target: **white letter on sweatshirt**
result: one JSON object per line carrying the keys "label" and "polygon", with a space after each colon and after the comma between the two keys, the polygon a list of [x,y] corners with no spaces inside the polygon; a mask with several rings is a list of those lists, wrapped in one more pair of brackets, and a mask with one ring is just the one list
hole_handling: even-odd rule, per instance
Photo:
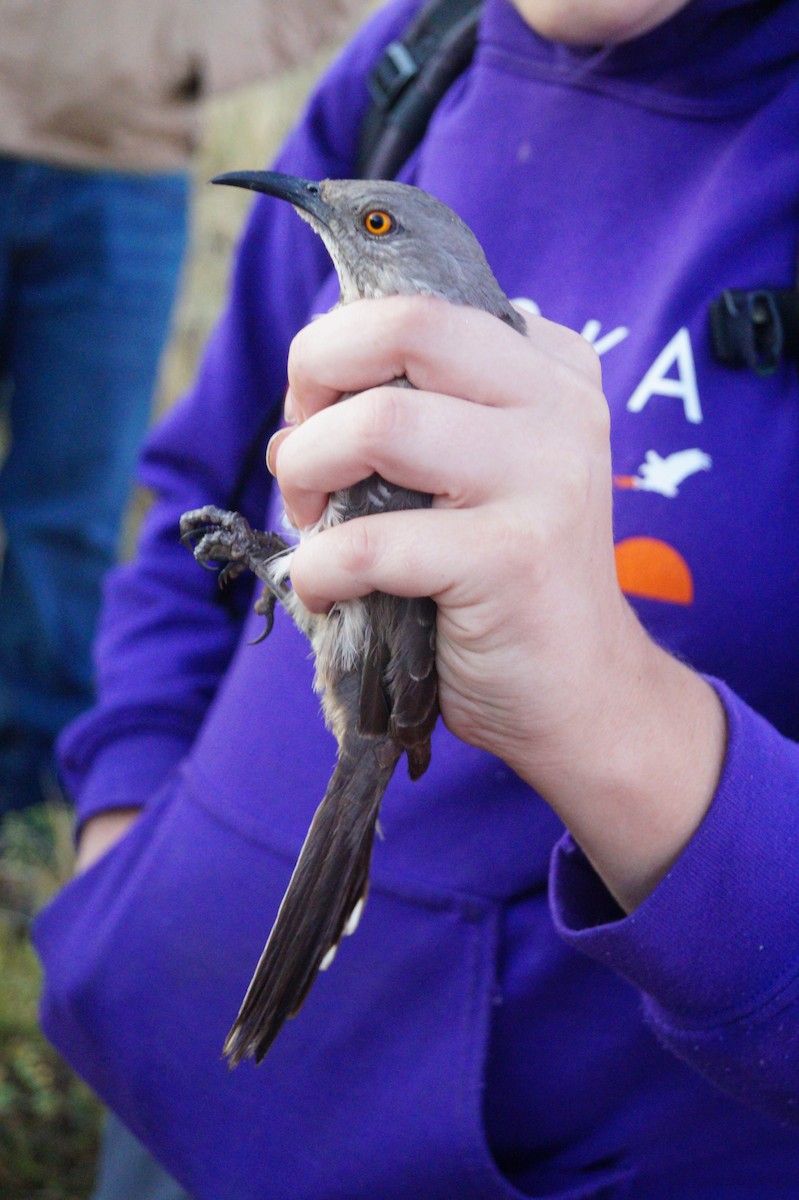
{"label": "white letter on sweatshirt", "polygon": [[[688,328],[682,327],[660,353],[637,387],[627,403],[627,411],[640,413],[652,395],[682,398],[686,419],[691,423],[700,424],[703,419],[699,397],[694,362]],[[667,372],[676,364],[677,377],[668,377]]]}

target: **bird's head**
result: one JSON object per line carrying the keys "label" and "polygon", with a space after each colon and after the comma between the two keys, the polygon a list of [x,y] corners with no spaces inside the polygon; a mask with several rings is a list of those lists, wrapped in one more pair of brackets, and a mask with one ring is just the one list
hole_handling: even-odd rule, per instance
{"label": "bird's head", "polygon": [[404,294],[429,294],[482,308],[521,330],[524,324],[501,290],[472,231],[451,209],[420,188],[392,181],[334,180],[311,181],[273,171],[233,172],[217,177],[211,182],[243,187],[287,200],[324,240],[339,277],[342,304],[365,298]]}

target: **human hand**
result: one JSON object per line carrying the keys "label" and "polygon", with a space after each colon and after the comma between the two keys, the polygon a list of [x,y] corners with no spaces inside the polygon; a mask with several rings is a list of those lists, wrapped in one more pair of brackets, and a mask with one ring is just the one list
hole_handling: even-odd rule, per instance
{"label": "human hand", "polygon": [[[377,471],[392,482],[433,494],[432,509],[376,515],[346,523],[303,542],[292,559],[292,583],[303,602],[314,611],[375,589],[400,595],[431,595],[438,604],[437,658],[442,716],[453,733],[502,757],[556,808],[623,903],[630,907],[667,867],[699,821],[711,796],[723,748],[723,721],[715,695],[700,679],[652,645],[617,586],[613,553],[609,421],[597,356],[581,336],[541,318],[531,319],[527,338],[482,312],[420,297],[402,297],[341,307],[301,332],[291,348],[287,408],[298,423],[272,441],[269,454],[290,516],[300,528],[317,520],[329,494]],[[699,779],[699,793],[673,811],[674,750],[688,751],[684,774]],[[630,829],[630,846],[606,835],[609,820]],[[690,737],[684,716],[695,722],[700,709],[709,737]],[[380,385],[405,374],[416,391]],[[346,392],[358,393],[339,405],[335,403]]]}
{"label": "human hand", "polygon": [[[484,313],[427,299],[401,299],[347,306],[316,322],[296,338],[289,361],[290,401],[301,424],[272,445],[278,479],[289,514],[302,527],[317,520],[330,492],[377,471],[393,482],[434,494],[433,510],[388,514],[349,523],[305,543],[293,557],[291,582],[304,602],[315,611],[374,588],[401,595],[431,594],[438,604],[438,659],[443,717],[453,732],[504,757],[518,769],[530,755],[531,743],[553,743],[574,720],[575,701],[600,666],[595,657],[628,626],[628,613],[616,582],[612,554],[607,407],[602,393],[598,358],[582,337],[537,318],[525,338]],[[372,386],[404,373],[416,391]],[[333,404],[347,390],[360,393],[341,405]]]}
{"label": "human hand", "polygon": [[124,835],[141,814],[141,809],[131,807],[99,813],[88,820],[82,829],[76,854],[75,873],[80,874],[97,861]]}

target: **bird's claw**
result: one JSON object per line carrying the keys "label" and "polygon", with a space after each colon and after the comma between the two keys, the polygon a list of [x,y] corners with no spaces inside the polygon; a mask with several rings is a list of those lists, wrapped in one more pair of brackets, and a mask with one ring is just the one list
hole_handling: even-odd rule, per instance
{"label": "bird's claw", "polygon": [[181,541],[191,550],[197,562],[206,568],[210,562],[221,562],[226,564],[220,577],[220,582],[227,582],[245,569],[257,539],[247,520],[239,513],[225,511],[210,504],[184,513],[180,522]]}
{"label": "bird's claw", "polygon": [[205,569],[214,570],[210,563],[224,563],[219,574],[219,585],[224,586],[249,568],[266,584],[263,594],[255,604],[255,611],[265,617],[265,630],[252,644],[258,644],[268,636],[273,628],[276,599],[284,598],[288,591],[286,584],[275,580],[269,568],[272,560],[290,549],[289,545],[276,534],[254,530],[241,514],[220,509],[212,505],[206,505],[183,514],[180,523],[181,541],[191,550],[196,561]]}
{"label": "bird's claw", "polygon": [[257,645],[264,641],[268,637],[272,630],[274,623],[274,617],[276,602],[276,595],[267,588],[265,588],[263,593],[254,606],[254,612],[265,617],[265,626],[261,634],[250,643],[252,645]]}

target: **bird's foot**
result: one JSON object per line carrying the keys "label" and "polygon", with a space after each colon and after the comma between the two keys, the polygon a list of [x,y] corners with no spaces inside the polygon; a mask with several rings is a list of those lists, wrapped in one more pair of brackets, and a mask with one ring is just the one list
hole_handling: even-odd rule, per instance
{"label": "bird's foot", "polygon": [[291,592],[285,580],[286,571],[276,571],[273,566],[275,559],[289,553],[293,547],[275,533],[254,530],[241,514],[220,509],[213,505],[206,505],[183,514],[180,521],[181,540],[193,553],[195,560],[202,566],[212,570],[212,563],[224,564],[220,573],[220,584],[227,583],[248,569],[266,584],[264,593],[256,603],[254,610],[266,618],[266,630],[258,642],[268,635],[272,627],[276,600],[284,601]]}

